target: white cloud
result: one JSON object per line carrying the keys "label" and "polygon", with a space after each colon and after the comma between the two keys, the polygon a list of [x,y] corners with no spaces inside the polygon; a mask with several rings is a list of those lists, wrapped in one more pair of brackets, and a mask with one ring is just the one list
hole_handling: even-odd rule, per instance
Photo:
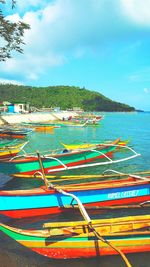
{"label": "white cloud", "polygon": [[144,93],[147,93],[145,94],[149,93],[149,89],[148,88],[144,88]]}
{"label": "white cloud", "polygon": [[18,85],[22,85],[24,84],[15,80],[3,79],[0,78],[0,84],[13,84]]}
{"label": "white cloud", "polygon": [[137,23],[146,26],[150,26],[150,16],[149,12],[150,8],[150,0],[143,0],[145,1],[137,0],[121,0],[124,13],[130,20],[132,20]]}
{"label": "white cloud", "polygon": [[[150,4],[148,0],[143,1],[135,0],[103,0],[99,1],[95,0],[57,0],[53,1],[33,0],[27,0],[25,1],[19,0],[17,4],[18,6],[18,10],[25,9],[25,14],[20,13],[24,21],[30,24],[31,29],[26,31],[24,40],[26,44],[24,48],[24,55],[17,55],[0,66],[0,71],[3,73],[9,72],[23,76],[30,80],[36,79],[50,68],[61,65],[67,62],[70,58],[74,58],[78,59],[84,56],[88,53],[94,51],[98,52],[102,46],[106,47],[118,40],[126,40],[126,37],[134,38],[134,31],[136,28],[136,36],[141,34],[141,28],[138,29],[134,23],[145,15],[146,22],[142,24],[149,26],[148,12]],[[11,17],[14,20],[18,19],[20,15],[16,14]],[[134,19],[135,14],[139,15],[138,20]]]}

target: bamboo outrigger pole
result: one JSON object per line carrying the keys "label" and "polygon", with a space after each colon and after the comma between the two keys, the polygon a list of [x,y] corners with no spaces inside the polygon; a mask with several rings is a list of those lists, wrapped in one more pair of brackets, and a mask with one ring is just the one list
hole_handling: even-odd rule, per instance
{"label": "bamboo outrigger pole", "polygon": [[86,221],[96,237],[103,242],[111,247],[121,256],[125,263],[127,267],[132,267],[132,266],[129,261],[125,255],[121,250],[117,248],[109,241],[104,239],[95,229],[92,224],[92,221],[87,212],[85,208],[79,198],[77,197],[73,194],[66,192],[60,188],[56,188],[58,187],[54,185],[53,184],[48,182],[45,176],[43,164],[40,155],[38,151],[37,153],[38,157],[42,173],[41,174],[45,183],[46,188],[47,190],[49,186],[50,187],[54,189],[58,192],[64,195],[69,196],[76,200],[77,203],[82,216],[83,216],[84,220]]}
{"label": "bamboo outrigger pole", "polygon": [[49,186],[47,179],[46,179],[43,165],[41,157],[39,152],[37,150],[37,154],[40,166],[42,174],[42,177],[44,181],[47,191]]}
{"label": "bamboo outrigger pole", "polygon": [[[133,173],[118,173],[120,172],[113,174],[115,173],[109,174],[104,174],[106,173],[100,174],[95,174],[77,175],[45,175],[46,177],[46,179],[48,179],[52,182],[61,182],[66,181],[75,180],[92,179],[99,179],[114,178],[119,177],[117,178],[123,177],[130,176],[134,177],[138,179],[148,180],[148,178],[140,176],[138,175],[146,175],[150,174],[150,170],[146,171],[141,171]],[[16,174],[15,177],[24,178],[31,178],[28,175]],[[36,172],[35,175],[36,178],[41,178],[41,174],[38,173],[40,172]],[[108,171],[107,169],[105,172]],[[113,170],[108,170],[111,171]]]}

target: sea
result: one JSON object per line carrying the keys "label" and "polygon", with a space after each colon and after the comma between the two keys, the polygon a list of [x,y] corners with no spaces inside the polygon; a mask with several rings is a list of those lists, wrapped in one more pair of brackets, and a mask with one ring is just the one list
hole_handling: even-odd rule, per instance
{"label": "sea", "polygon": [[[127,145],[139,155],[134,158],[116,163],[111,164],[107,164],[103,166],[97,166],[61,172],[59,175],[73,175],[96,174],[101,174],[105,171],[109,171],[114,170],[123,173],[150,172],[150,112],[113,112],[111,113],[100,113],[105,117],[100,121],[98,126],[78,127],[63,127],[57,128],[49,132],[33,132],[28,138],[29,142],[24,149],[28,153],[39,151],[41,153],[44,151],[54,150],[63,147],[62,143],[71,144],[86,142],[104,143],[119,138],[124,141],[128,141]],[[122,267],[126,266],[124,262],[120,256],[108,256],[88,259],[58,260],[53,260],[39,255],[20,245],[1,232],[0,234],[0,267],[61,267]],[[62,215],[45,217],[37,219],[34,218],[13,220],[1,215],[0,218],[1,222],[10,224],[22,228],[34,228],[35,225],[40,225],[44,220],[49,221],[68,220],[75,219],[81,215],[75,214],[64,214]],[[1,167],[0,174],[0,186],[1,190],[26,189],[40,186],[43,182],[35,179],[27,179],[13,178],[3,173]],[[127,255],[132,267],[150,267],[150,253],[140,253]],[[136,210],[128,211],[110,212],[98,216],[111,217],[117,217],[131,214],[137,214]],[[143,208],[138,212],[141,214],[149,213],[149,208]],[[129,153],[124,150],[119,157],[127,158]]]}

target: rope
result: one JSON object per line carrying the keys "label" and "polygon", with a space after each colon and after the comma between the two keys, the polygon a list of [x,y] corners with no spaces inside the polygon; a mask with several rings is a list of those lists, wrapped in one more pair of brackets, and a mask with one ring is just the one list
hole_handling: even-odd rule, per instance
{"label": "rope", "polygon": [[39,153],[37,152],[38,157],[42,173],[41,173],[45,183],[46,189],[48,189],[48,185],[49,186],[54,189],[58,192],[64,195],[69,196],[76,200],[80,211],[82,216],[83,216],[84,220],[87,221],[88,225],[91,229],[96,237],[104,243],[108,244],[108,245],[116,251],[122,258],[126,264],[127,267],[132,267],[132,266],[123,252],[119,249],[112,245],[112,243],[107,240],[104,239],[95,229],[92,225],[92,223],[91,219],[88,214],[85,208],[79,198],[73,194],[66,192],[60,188],[56,188],[58,187],[52,184],[53,183],[48,183],[48,182],[45,176],[44,169],[41,158]]}
{"label": "rope", "polygon": [[104,243],[108,244],[108,246],[110,246],[112,248],[121,256],[125,263],[127,267],[132,267],[132,266],[129,261],[125,255],[119,248],[115,247],[112,243],[107,240],[104,239],[95,229],[92,225],[92,221],[90,224],[89,222],[89,226],[90,228],[93,232],[96,237]]}
{"label": "rope", "polygon": [[95,229],[92,225],[92,223],[91,219],[88,214],[85,208],[82,203],[79,199],[78,197],[77,197],[73,194],[68,193],[61,189],[58,189],[58,188],[54,186],[50,183],[51,188],[52,187],[57,191],[63,194],[64,195],[70,196],[71,197],[77,201],[78,206],[81,213],[81,214],[85,220],[86,221],[88,222],[88,225],[91,229],[96,237],[104,243],[108,244],[108,246],[109,246],[115,250],[122,258],[126,264],[127,267],[132,267],[132,266],[125,255],[121,250],[116,247],[112,245],[112,243],[107,240],[104,239]]}
{"label": "rope", "polygon": [[48,191],[48,182],[45,176],[43,164],[40,156],[39,152],[37,152],[38,159],[40,164],[40,166],[42,173],[42,177],[43,177],[46,188]]}

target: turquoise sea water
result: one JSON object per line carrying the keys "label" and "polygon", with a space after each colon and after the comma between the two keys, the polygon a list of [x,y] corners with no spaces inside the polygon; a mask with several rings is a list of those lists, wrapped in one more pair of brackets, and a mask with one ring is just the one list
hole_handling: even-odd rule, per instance
{"label": "turquoise sea water", "polygon": [[[33,132],[28,141],[30,141],[25,150],[29,152],[38,150],[39,151],[54,149],[62,147],[61,142],[66,143],[93,142],[104,142],[107,140],[113,140],[119,137],[123,140],[129,140],[128,145],[132,147],[136,152],[142,155],[131,160],[107,166],[99,166],[91,168],[78,169],[74,171],[67,171],[66,174],[98,174],[107,169],[114,169],[118,171],[129,173],[140,171],[145,171],[150,170],[150,113],[105,113],[104,118],[100,123],[100,127],[87,127],[83,128],[71,127],[67,127],[55,129],[53,133],[47,133]],[[96,259],[61,260],[51,260],[31,252],[27,249],[19,245],[14,241],[4,235],[5,234],[0,233],[0,266],[5,267],[9,266],[20,267],[30,266],[59,267],[57,266],[68,267],[124,267],[125,265],[120,256],[104,257]],[[0,185],[1,189],[30,188],[28,187],[39,186],[40,182],[35,180],[34,181],[21,179],[12,179],[8,176],[1,174],[0,177]],[[133,267],[150,267],[150,253],[143,253],[136,255],[129,255],[128,258],[131,262]],[[18,226],[29,225],[34,225],[34,222],[30,220],[19,220],[11,223]],[[2,222],[9,222],[9,219],[1,217]],[[149,209],[143,209],[140,213],[149,212]],[[63,215],[64,219],[68,219],[70,215]],[[113,215],[115,216],[121,216],[123,212]],[[53,216],[51,220],[57,220]]]}
{"label": "turquoise sea water", "polygon": [[[79,170],[79,174],[86,173],[101,173],[103,169],[112,168],[123,171],[127,172],[131,172],[150,169],[150,159],[149,155],[150,139],[149,137],[150,133],[150,113],[104,113],[104,119],[100,123],[100,127],[83,127],[79,128],[75,127],[62,127],[54,130],[54,134],[46,133],[33,133],[30,138],[30,142],[26,149],[29,151],[33,151],[37,150],[41,151],[45,150],[58,148],[62,147],[61,142],[69,144],[69,143],[92,142],[104,142],[108,140],[114,140],[119,137],[123,140],[129,140],[128,145],[136,151],[142,155],[130,161],[126,161],[115,165],[109,165],[104,167],[104,168],[100,166],[95,168],[81,169]],[[73,175],[75,172],[73,169]]]}

